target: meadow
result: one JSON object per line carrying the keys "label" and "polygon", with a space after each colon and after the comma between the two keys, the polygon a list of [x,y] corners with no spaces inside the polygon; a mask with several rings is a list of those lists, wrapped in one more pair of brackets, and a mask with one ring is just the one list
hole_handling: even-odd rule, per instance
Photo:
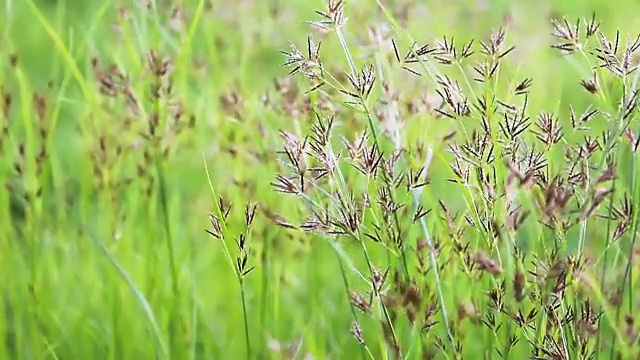
{"label": "meadow", "polygon": [[640,5],[633,1],[381,0],[240,0],[233,2],[202,0],[4,0],[0,6],[0,178],[0,359],[640,359],[639,226],[640,71]]}

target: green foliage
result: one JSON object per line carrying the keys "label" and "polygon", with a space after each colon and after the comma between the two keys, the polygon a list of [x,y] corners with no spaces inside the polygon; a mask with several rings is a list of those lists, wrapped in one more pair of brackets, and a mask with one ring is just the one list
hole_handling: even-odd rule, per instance
{"label": "green foliage", "polygon": [[0,10],[0,182],[0,264],[7,274],[0,281],[0,359],[216,359],[221,358],[300,359],[304,358],[435,359],[513,358],[596,359],[637,358],[640,353],[637,311],[638,228],[638,77],[637,2],[567,1],[552,3],[516,1],[327,1],[139,1],[5,0]]}

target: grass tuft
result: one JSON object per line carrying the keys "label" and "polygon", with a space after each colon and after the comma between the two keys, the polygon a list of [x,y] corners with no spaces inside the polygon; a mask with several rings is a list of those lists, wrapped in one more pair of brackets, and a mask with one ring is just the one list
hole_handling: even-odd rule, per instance
{"label": "grass tuft", "polygon": [[634,359],[640,356],[638,209],[640,190],[636,160],[640,142],[640,37],[633,18],[640,8],[631,2],[565,1],[561,3],[465,1],[458,3],[412,1],[237,2],[120,0],[86,4],[75,0],[4,1],[0,47],[0,187],[0,265],[11,270],[0,289],[0,358],[211,359],[343,359]]}

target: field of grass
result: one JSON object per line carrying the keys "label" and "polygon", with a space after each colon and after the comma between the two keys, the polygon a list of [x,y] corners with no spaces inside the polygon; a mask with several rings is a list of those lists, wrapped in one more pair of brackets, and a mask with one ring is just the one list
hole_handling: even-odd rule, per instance
{"label": "field of grass", "polygon": [[640,23],[636,20],[640,5],[635,1],[379,0],[240,0],[233,2],[194,0],[3,0],[0,6],[0,183],[0,359],[640,359],[639,231],[640,172],[637,159],[640,142]]}

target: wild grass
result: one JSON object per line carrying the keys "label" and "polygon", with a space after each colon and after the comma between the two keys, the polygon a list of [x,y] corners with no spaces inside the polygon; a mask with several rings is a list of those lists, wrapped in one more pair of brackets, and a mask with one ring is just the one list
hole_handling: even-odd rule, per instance
{"label": "wild grass", "polygon": [[640,354],[638,319],[638,182],[640,29],[634,29],[632,3],[564,2],[555,8],[542,3],[375,1],[278,2],[118,1],[81,6],[71,1],[43,2],[5,1],[0,48],[0,176],[0,262],[5,272],[1,282],[0,358],[15,359],[220,359],[343,359],[636,359]]}

